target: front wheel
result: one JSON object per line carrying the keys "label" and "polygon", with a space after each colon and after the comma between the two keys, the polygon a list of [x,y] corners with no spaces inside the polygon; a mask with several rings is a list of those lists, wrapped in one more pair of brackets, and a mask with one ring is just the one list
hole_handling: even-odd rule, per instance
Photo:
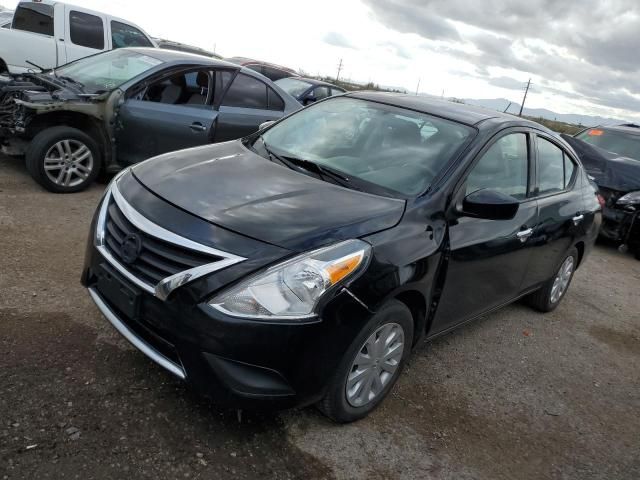
{"label": "front wheel", "polygon": [[43,130],[34,137],[29,146],[26,153],[26,161],[27,169],[33,178],[41,185],[48,190],[55,193],[69,193],[81,191],[86,188],[96,179],[101,167],[101,157],[100,150],[96,142],[88,135],[82,131],[71,127],[61,126]]}
{"label": "front wheel", "polygon": [[528,298],[528,302],[532,307],[541,312],[549,312],[553,310],[558,306],[568,289],[578,263],[578,253],[576,248],[571,248],[562,261],[555,275],[548,281],[537,291],[531,294]]}
{"label": "front wheel", "polygon": [[409,309],[401,302],[393,300],[383,306],[369,321],[349,347],[331,381],[324,399],[318,405],[321,411],[334,421],[342,423],[354,421],[365,417],[379,405],[390,391],[397,380],[410,353],[413,337],[413,320]]}

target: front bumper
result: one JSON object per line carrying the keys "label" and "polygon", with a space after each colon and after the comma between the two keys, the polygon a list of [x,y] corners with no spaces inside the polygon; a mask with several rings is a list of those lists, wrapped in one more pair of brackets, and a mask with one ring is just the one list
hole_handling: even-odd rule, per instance
{"label": "front bumper", "polygon": [[153,361],[185,382],[199,394],[212,399],[216,404],[233,408],[261,409],[286,408],[311,404],[321,399],[326,385],[338,366],[339,361],[362,325],[370,314],[346,292],[337,295],[322,311],[322,320],[298,324],[280,324],[245,320],[226,316],[205,304],[194,304],[185,288],[165,302],[143,291],[138,292],[139,307],[135,317],[124,313],[129,307],[120,300],[112,300],[99,277],[105,272],[126,290],[135,290],[135,286],[109,267],[95,250],[84,277],[90,296],[103,315],[129,342]]}
{"label": "front bumper", "polygon": [[600,235],[615,242],[624,243],[628,244],[633,247],[640,245],[640,212],[636,212],[628,211],[624,209],[615,207],[605,206],[603,210],[603,219],[600,231]]}

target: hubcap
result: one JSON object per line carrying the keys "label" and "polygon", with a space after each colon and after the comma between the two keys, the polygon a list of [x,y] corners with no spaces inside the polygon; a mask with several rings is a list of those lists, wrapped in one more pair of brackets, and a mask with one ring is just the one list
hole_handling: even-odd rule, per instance
{"label": "hubcap", "polygon": [[48,178],[54,183],[61,186],[72,187],[82,184],[89,176],[94,166],[93,157],[90,149],[83,143],[77,140],[69,139],[67,140],[62,140],[54,144],[47,152],[44,159],[44,170]]}
{"label": "hubcap", "polygon": [[563,263],[558,272],[553,284],[551,292],[551,303],[556,303],[562,296],[568,287],[574,268],[574,258],[570,255]]}
{"label": "hubcap", "polygon": [[394,378],[398,371],[404,348],[404,333],[402,327],[396,323],[387,323],[378,328],[364,343],[358,352],[353,362],[347,379],[345,388],[347,401],[354,407],[361,407],[369,403],[380,395],[385,386]]}

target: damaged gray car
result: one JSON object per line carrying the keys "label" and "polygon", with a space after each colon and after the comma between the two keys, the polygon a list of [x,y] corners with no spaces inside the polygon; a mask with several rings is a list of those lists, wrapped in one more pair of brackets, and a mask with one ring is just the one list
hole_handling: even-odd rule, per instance
{"label": "damaged gray car", "polygon": [[45,188],[53,192],[68,193],[83,190],[101,174],[112,174],[129,165],[166,152],[240,138],[256,131],[262,123],[275,120],[300,108],[296,100],[266,78],[251,70],[227,62],[181,52],[147,48],[126,48],[94,55],[52,70],[0,77],[0,146],[4,154],[25,155],[27,168],[32,177]]}

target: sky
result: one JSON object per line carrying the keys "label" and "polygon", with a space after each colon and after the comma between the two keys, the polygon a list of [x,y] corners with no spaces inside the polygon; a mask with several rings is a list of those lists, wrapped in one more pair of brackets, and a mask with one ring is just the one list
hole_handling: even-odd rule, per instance
{"label": "sky", "polygon": [[[171,3],[148,0],[75,0],[76,5],[107,12],[134,22],[153,35],[202,47],[226,56],[245,56],[284,65],[310,73],[335,76],[341,59],[343,63],[341,76],[357,81],[404,88],[423,93],[461,98],[505,98],[520,103],[528,79],[532,84],[526,107],[548,109],[560,113],[577,113],[640,121],[640,2],[635,0],[325,0],[321,2],[232,0],[228,1],[186,0]],[[14,8],[17,1],[0,0],[5,7]]]}

